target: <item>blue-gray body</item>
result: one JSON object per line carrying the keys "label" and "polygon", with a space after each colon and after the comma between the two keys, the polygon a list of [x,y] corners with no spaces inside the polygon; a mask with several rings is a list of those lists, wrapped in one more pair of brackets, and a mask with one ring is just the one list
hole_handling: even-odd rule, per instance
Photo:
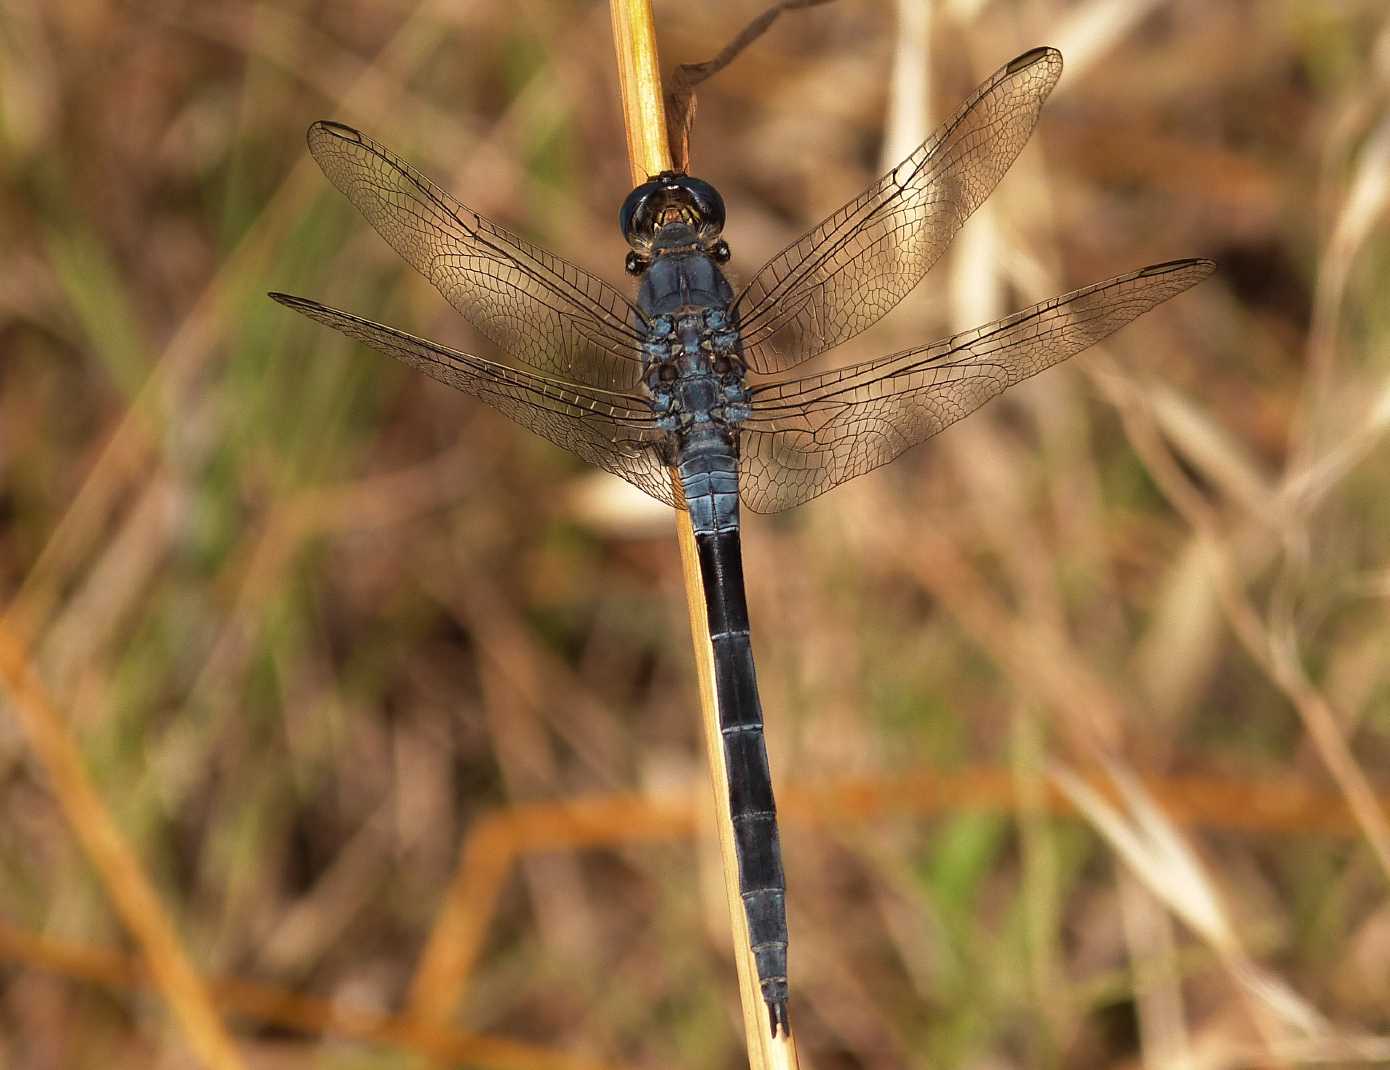
{"label": "blue-gray body", "polygon": [[668,439],[665,460],[678,471],[699,554],[714,660],[714,673],[742,895],[763,998],[768,1006],[773,1031],[787,1028],[787,934],[784,875],[751,646],[741,563],[738,484],[738,423],[748,415],[748,394],[731,288],[715,261],[682,223],[664,226],[654,245],[656,254],[643,272],[636,302],[642,318],[645,383]]}

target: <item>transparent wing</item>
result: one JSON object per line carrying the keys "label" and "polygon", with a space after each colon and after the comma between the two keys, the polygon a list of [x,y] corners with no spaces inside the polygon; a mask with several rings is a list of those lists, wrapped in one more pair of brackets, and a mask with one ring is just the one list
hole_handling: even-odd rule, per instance
{"label": "transparent wing", "polygon": [[542,371],[596,387],[618,390],[633,387],[640,378],[639,340],[633,328],[635,309],[617,290],[592,275],[495,224],[452,197],[404,161],[357,130],[336,122],[318,121],[308,129],[308,147],[325,174],[405,260],[428,279],[462,316],[514,358]]}
{"label": "transparent wing", "polygon": [[1037,121],[1041,106],[1061,75],[1062,57],[1054,48],[1038,48],[1017,57],[982,84],[953,117],[898,166],[767,263],[754,276],[736,300],[748,367],[764,375],[785,371],[854,336],[876,322],[913,289],[944,251],[963,223],[988,196],[1024,146]]}
{"label": "transparent wing", "polygon": [[1089,347],[1152,308],[1210,275],[1215,265],[1210,260],[1183,260],[1151,266],[1047,301],[1000,320],[935,343],[818,375],[770,383],[753,389],[752,415],[740,428],[741,497],[750,510],[765,513],[787,509],[888,462],[943,430],[1013,385]]}
{"label": "transparent wing", "polygon": [[650,406],[640,397],[556,381],[459,352],[406,332],[292,295],[271,292],[271,298],[315,320],[395,358],[445,384],[484,401],[514,421],[585,460],[620,477],[667,505],[675,505],[670,476],[659,454],[665,435],[657,428]]}

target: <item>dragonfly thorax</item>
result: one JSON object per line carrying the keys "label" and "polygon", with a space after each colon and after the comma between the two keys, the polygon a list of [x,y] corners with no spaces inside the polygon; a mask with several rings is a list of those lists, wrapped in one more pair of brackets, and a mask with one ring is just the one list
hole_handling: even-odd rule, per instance
{"label": "dragonfly thorax", "polygon": [[738,335],[724,309],[710,308],[653,317],[643,349],[645,369],[644,380],[654,408],[667,431],[687,431],[696,425],[733,425],[747,417],[749,393],[743,381],[746,368],[738,351]]}

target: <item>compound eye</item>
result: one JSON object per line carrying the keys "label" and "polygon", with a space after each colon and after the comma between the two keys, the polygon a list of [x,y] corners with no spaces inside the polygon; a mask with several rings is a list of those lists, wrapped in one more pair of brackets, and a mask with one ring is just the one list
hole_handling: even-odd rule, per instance
{"label": "compound eye", "polygon": [[658,212],[667,195],[662,183],[656,179],[642,184],[632,190],[624,201],[619,212],[619,224],[624,237],[632,248],[641,253],[649,252],[658,227]]}
{"label": "compound eye", "polygon": [[721,239],[715,243],[711,251],[711,256],[717,263],[722,264],[727,263],[731,257],[731,250],[727,242]]}
{"label": "compound eye", "polygon": [[661,381],[666,383],[673,382],[677,376],[676,370],[671,364],[667,364],[660,367],[659,377]]}
{"label": "compound eye", "polygon": [[627,273],[635,276],[640,274],[645,270],[648,265],[648,261],[635,252],[629,252],[625,259],[624,266]]}
{"label": "compound eye", "polygon": [[725,224],[725,207],[722,197],[710,183],[686,175],[680,183],[689,197],[698,220],[695,225],[697,233],[702,241],[708,243],[717,238],[722,231]]}

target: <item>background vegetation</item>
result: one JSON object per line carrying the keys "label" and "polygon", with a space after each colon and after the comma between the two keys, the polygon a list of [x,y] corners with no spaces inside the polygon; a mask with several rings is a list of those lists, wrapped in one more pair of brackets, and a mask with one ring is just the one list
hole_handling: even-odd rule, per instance
{"label": "background vegetation", "polygon": [[[662,510],[465,399],[273,306],[263,291],[282,288],[492,354],[331,188],[304,151],[306,124],[329,115],[372,131],[476,207],[619,283],[623,248],[613,217],[628,184],[606,6],[544,0],[224,4],[6,1],[0,16],[0,932],[0,1065],[30,1069],[120,1066],[398,1067],[426,1058],[477,1067],[737,1067],[744,1061],[672,522]],[[1069,65],[1027,152],[917,295],[834,361],[884,352],[1156,260],[1212,255],[1218,276],[895,464],[785,517],[748,519],[746,567],[773,766],[785,812],[796,1030],[808,1067],[1225,1067],[1390,1062],[1390,833],[1383,800],[1390,743],[1389,499],[1390,317],[1384,213],[1390,170],[1390,17],[1382,0],[841,2],[785,18],[701,93],[693,166],[726,196],[735,273],[746,273],[898,158],[988,72],[1031,45],[1058,45]],[[706,60],[763,5],[657,2],[664,63]]]}

